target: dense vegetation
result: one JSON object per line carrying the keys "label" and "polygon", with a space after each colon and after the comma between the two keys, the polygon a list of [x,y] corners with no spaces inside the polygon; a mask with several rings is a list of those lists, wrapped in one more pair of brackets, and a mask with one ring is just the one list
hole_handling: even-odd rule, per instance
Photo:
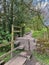
{"label": "dense vegetation", "polygon": [[[45,22],[43,21],[43,16],[41,15],[41,13],[39,9],[36,11],[36,9],[34,10],[33,8],[35,8],[32,3],[33,1],[32,0],[29,1],[29,0],[17,0],[17,1],[16,0],[8,0],[6,1],[7,0],[1,1],[1,5],[2,7],[1,7],[1,12],[0,12],[0,21],[1,23],[0,23],[0,26],[2,28],[1,34],[0,35],[1,35],[0,39],[2,37],[4,37],[4,39],[6,38],[9,41],[11,38],[10,38],[10,34],[12,33],[12,23],[14,25],[22,27],[22,37],[25,31],[24,30],[25,30],[25,28],[28,28],[28,31],[29,29],[32,29],[32,30],[41,30],[43,27],[46,27],[46,26],[44,26],[43,22]],[[3,34],[4,36],[2,36]],[[26,25],[24,26],[24,25]],[[24,27],[26,27],[24,28]],[[3,39],[3,38],[2,38]]]}
{"label": "dense vegetation", "polygon": [[36,52],[33,52],[33,55],[36,57],[34,58],[38,60],[36,61],[38,61],[43,65],[49,65],[49,55],[45,54],[47,53],[43,54],[40,54]]}
{"label": "dense vegetation", "polygon": [[[32,31],[32,37],[37,38],[35,39],[44,38],[42,39],[47,38],[45,39],[49,38],[49,31],[48,27],[44,25],[44,21],[45,23],[44,18],[44,17],[40,9],[38,7],[37,10],[35,6],[34,8],[33,1],[34,0],[1,0],[0,3],[1,1],[0,5],[1,3],[0,16],[0,44],[8,44],[11,40],[12,36],[11,38],[12,34],[12,23],[14,26],[18,26],[21,27],[21,33],[19,32],[20,33],[15,33],[14,36],[22,36],[27,33],[31,31]],[[0,48],[0,53],[1,51],[0,55],[1,55],[10,50],[11,48],[9,44],[8,46],[4,46]],[[44,56],[42,54],[42,57],[41,56],[42,60],[43,60],[46,58],[46,62],[47,60],[46,56],[45,55],[44,59],[42,58]],[[39,55],[39,59],[41,55],[36,54],[38,57]],[[18,29],[17,27],[16,31]],[[8,58],[9,60],[9,57]]]}

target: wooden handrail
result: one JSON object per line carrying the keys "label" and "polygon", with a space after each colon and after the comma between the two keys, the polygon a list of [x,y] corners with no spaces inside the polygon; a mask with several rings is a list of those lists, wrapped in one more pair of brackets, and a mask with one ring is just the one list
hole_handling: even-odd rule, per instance
{"label": "wooden handrail", "polygon": [[1,43],[0,47],[6,46],[10,44],[11,44],[11,50],[10,51],[6,53],[1,56],[0,55],[0,60],[4,58],[8,55],[11,54],[11,58],[12,56],[12,52],[16,50],[17,49],[19,48],[17,47],[18,48],[14,48],[14,32],[21,32],[19,31],[14,31],[14,27],[20,28],[20,31],[22,27],[12,25],[12,38],[10,43],[8,44],[4,44],[6,45],[2,44]]}
{"label": "wooden handrail", "polygon": [[[0,47],[7,46],[11,44],[12,44],[12,42],[10,42],[6,44],[0,44]],[[15,41],[13,41],[14,44]],[[17,42],[18,44],[18,41]]]}
{"label": "wooden handrail", "polygon": [[22,32],[20,31],[13,31],[16,32]]}
{"label": "wooden handrail", "polygon": [[10,45],[10,44],[15,42],[14,40],[13,42],[9,42],[6,44],[0,44],[0,47],[6,46]]}
{"label": "wooden handrail", "polygon": [[18,49],[20,47],[16,47],[18,48],[13,48],[15,49],[11,50],[8,52],[0,56],[0,60],[4,58],[10,54],[14,51]]}
{"label": "wooden handrail", "polygon": [[9,43],[5,44],[0,44],[0,47],[7,46],[11,44],[12,43]]}
{"label": "wooden handrail", "polygon": [[14,26],[12,27],[21,28],[20,26],[19,26]]}
{"label": "wooden handrail", "polygon": [[11,44],[13,42],[9,42],[6,44],[0,44],[0,47],[6,46]]}

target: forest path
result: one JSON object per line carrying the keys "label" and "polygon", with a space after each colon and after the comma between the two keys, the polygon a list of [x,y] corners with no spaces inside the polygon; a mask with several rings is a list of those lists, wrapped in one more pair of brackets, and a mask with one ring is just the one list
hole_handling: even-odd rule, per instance
{"label": "forest path", "polygon": [[[34,38],[32,38],[32,33],[29,33],[29,34],[24,36],[24,37],[19,37],[16,39],[19,41],[24,45],[24,43],[26,48],[25,48],[27,51],[24,51],[22,53],[20,53],[20,55],[18,55],[17,57],[15,57],[10,60],[9,60],[9,62],[7,62],[5,65],[42,65],[42,64],[40,64],[40,62],[39,62],[35,59],[34,55],[32,54],[34,49],[36,49],[36,43],[35,43],[35,39]],[[31,52],[32,55],[31,55],[31,59],[30,59],[30,54],[28,54],[28,52],[27,51]],[[30,44],[30,51],[28,47],[28,43]],[[29,39],[29,42],[28,42]],[[29,55],[29,56],[28,56]]]}
{"label": "forest path", "polygon": [[19,37],[15,39],[21,42],[21,44],[25,45],[25,49],[28,50],[28,46],[29,48],[28,43],[30,43],[30,49],[32,52],[35,48],[36,50],[36,44],[35,40],[32,36],[32,32],[28,33],[30,34],[24,35],[24,37]]}
{"label": "forest path", "polygon": [[[28,47],[28,38],[30,42],[30,49],[32,53],[35,48],[36,50],[36,44],[35,40],[32,36],[32,32],[31,32],[27,35],[26,35],[23,37],[18,38],[19,42],[20,40],[22,44],[26,44],[26,47]],[[34,56],[32,56],[31,60],[27,60],[25,64],[26,65],[43,65],[41,63],[36,60]]]}

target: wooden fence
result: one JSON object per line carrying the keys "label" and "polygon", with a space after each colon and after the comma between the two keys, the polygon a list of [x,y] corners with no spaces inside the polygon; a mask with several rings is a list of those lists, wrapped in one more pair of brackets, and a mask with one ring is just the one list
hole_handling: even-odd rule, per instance
{"label": "wooden fence", "polygon": [[[17,48],[18,49],[18,47],[16,48],[14,48],[14,32],[18,32],[22,32],[21,31],[21,27],[12,25],[12,33],[11,42],[8,42],[10,43],[3,45],[5,44],[0,44],[0,47],[7,46],[7,45],[11,45],[11,50],[10,51],[6,53],[1,56],[0,55],[0,60],[1,60],[10,54],[11,54],[11,57],[13,57],[13,50],[14,52]],[[18,31],[17,30],[15,31],[14,28],[14,27],[19,28],[20,28],[20,30]]]}
{"label": "wooden fence", "polygon": [[[15,48],[4,54],[0,56],[0,60],[5,58],[6,57],[14,51],[18,49],[18,47]],[[5,44],[5,46],[6,46],[6,45]],[[11,58],[12,58],[12,57],[11,56]]]}

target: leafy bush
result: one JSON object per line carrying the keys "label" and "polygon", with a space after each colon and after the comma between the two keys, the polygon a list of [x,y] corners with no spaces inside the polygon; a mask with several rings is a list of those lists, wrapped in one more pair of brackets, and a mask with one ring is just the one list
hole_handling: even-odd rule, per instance
{"label": "leafy bush", "polygon": [[25,31],[25,33],[27,33],[31,31],[31,29],[30,28],[26,28]]}
{"label": "leafy bush", "polygon": [[0,35],[0,45],[2,42],[2,37]]}
{"label": "leafy bush", "polygon": [[0,52],[6,52],[10,50],[11,48],[11,46],[9,45],[1,47],[0,48]]}
{"label": "leafy bush", "polygon": [[11,34],[9,34],[8,30],[5,35],[5,39],[6,37],[7,41],[10,41],[11,39]]}
{"label": "leafy bush", "polygon": [[34,31],[33,33],[33,37],[36,37],[34,38],[42,36],[42,32],[40,31]]}
{"label": "leafy bush", "polygon": [[44,28],[40,31],[34,31],[32,35],[33,37],[38,38],[43,38],[44,36],[44,32],[48,31],[46,30],[48,29]]}
{"label": "leafy bush", "polygon": [[8,30],[7,32],[3,32],[5,31],[1,28],[3,27],[0,27],[0,44],[1,42],[1,41],[5,40],[10,41],[11,39],[11,34],[9,34]]}

